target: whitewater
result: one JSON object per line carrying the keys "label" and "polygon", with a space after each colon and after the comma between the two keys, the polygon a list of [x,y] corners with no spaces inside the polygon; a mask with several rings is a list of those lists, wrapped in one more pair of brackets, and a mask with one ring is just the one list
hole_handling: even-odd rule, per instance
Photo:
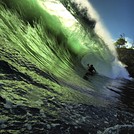
{"label": "whitewater", "polygon": [[[118,60],[118,55],[114,46],[110,35],[101,21],[101,19],[89,1],[71,0],[17,0],[1,0],[0,3],[0,81],[0,106],[1,110],[0,121],[0,133],[38,133],[45,134],[43,133],[72,134],[89,134],[106,134],[112,131],[117,133],[126,132],[134,132],[134,97],[133,99],[134,91],[133,92],[134,87],[133,80],[130,80],[129,75],[125,67],[125,65]],[[87,64],[93,64],[97,71],[97,75],[89,77],[87,81],[83,77],[87,71]]]}

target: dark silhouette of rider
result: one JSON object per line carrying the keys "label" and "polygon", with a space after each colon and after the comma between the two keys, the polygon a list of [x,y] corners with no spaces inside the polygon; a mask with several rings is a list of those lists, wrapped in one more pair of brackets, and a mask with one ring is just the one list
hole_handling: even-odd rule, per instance
{"label": "dark silhouette of rider", "polygon": [[96,73],[96,70],[92,64],[91,65],[87,64],[88,66],[88,70],[87,74],[90,75],[94,75],[92,74]]}

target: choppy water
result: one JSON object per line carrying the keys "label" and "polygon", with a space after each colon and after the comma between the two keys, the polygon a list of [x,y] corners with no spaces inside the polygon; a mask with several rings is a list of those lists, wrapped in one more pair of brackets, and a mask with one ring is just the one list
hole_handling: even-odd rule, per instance
{"label": "choppy water", "polygon": [[[1,110],[0,121],[0,133],[40,133],[61,134],[59,133],[67,134],[106,133],[110,133],[110,130],[117,133],[134,133],[134,84],[133,80],[129,80],[129,75],[122,65],[118,60],[115,48],[102,37],[97,32],[98,23],[96,18],[92,18],[90,3],[84,11],[84,2],[77,1],[77,4],[70,1],[60,1],[62,2],[51,0],[43,1],[25,0],[21,1],[13,0],[0,0],[6,5],[4,9],[1,3],[0,10],[0,81],[0,106]],[[83,80],[83,76],[86,72],[86,64],[90,62],[93,64],[100,75],[92,76],[87,80]]]}

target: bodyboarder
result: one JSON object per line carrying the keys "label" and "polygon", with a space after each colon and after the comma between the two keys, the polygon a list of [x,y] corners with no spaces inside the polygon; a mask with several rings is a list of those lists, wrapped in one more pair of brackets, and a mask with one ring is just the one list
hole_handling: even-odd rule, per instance
{"label": "bodyboarder", "polygon": [[94,75],[96,72],[97,74],[97,72],[93,65],[91,64],[92,65],[87,64],[88,68],[88,70],[84,76],[83,78],[86,79],[88,79],[89,74],[90,75]]}

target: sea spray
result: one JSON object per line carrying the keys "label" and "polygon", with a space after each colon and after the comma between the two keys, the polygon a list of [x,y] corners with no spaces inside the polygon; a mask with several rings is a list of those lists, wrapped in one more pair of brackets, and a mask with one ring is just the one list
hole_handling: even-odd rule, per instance
{"label": "sea spray", "polygon": [[[118,60],[117,53],[114,45],[113,44],[110,34],[103,25],[101,20],[98,14],[93,7],[90,2],[86,0],[85,1],[75,0],[77,1],[71,0],[70,1],[70,3],[74,3],[69,5],[75,5],[75,7],[79,12],[81,16],[79,17],[80,23],[83,18],[87,18],[84,20],[88,21],[87,20],[91,21],[95,20],[95,25],[91,30],[91,26],[87,26],[86,28],[90,30],[86,31],[85,29],[85,33],[81,32],[81,35],[81,36],[85,38],[82,39],[84,43],[83,43],[87,48],[88,46],[88,52],[86,52],[85,57],[84,55],[81,62],[84,67],[87,68],[87,64],[94,64],[99,74],[102,75],[112,78],[129,78],[129,74],[128,73],[121,62],[119,61]],[[75,16],[75,11],[71,12],[73,11],[69,11]],[[65,4],[65,2],[63,2],[64,6],[68,5],[70,4]],[[72,10],[72,8],[68,8],[68,10],[70,9]],[[83,28],[86,25],[82,25]],[[84,10],[84,13],[80,13],[83,12]],[[89,23],[92,24],[94,23]],[[81,29],[79,30],[81,31]],[[83,36],[84,35],[86,36]]]}

